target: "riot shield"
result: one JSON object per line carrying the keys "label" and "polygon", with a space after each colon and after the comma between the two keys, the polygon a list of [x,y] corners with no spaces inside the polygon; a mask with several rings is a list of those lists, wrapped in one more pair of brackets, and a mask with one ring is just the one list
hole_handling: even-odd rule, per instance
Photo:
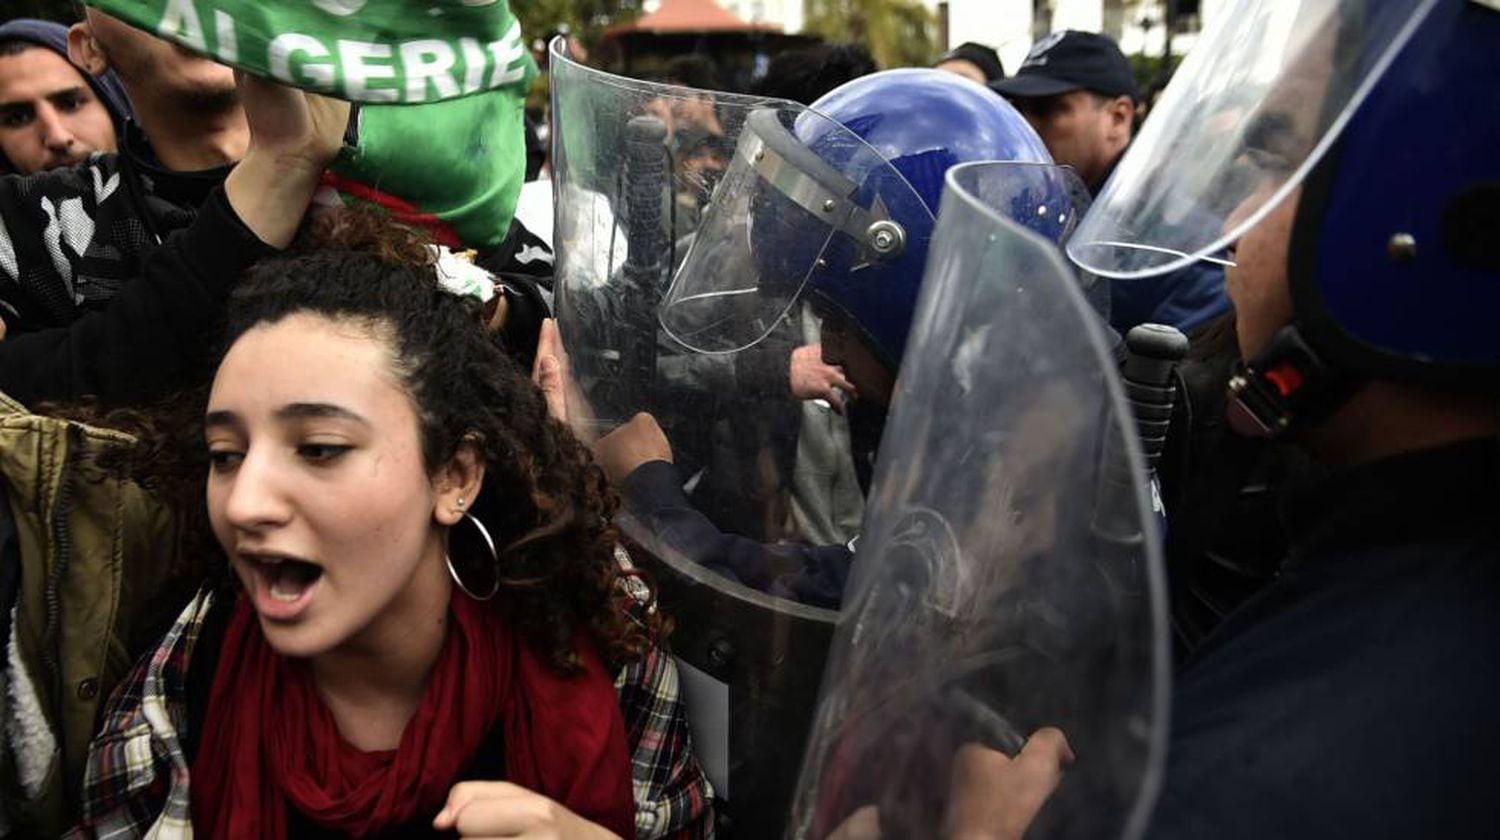
{"label": "riot shield", "polygon": [[[822,229],[804,225],[815,243],[783,285],[758,287],[749,247],[775,220],[749,231],[747,208],[767,196],[748,189],[758,180],[754,151],[741,148],[749,124],[761,136],[785,141],[787,127],[809,111],[791,103],[694,90],[613,76],[573,62],[556,42],[551,57],[557,318],[575,382],[589,408],[571,421],[585,441],[606,434],[641,411],[653,414],[671,443],[675,470],[673,491],[717,533],[738,541],[735,563],[724,562],[717,548],[682,539],[677,520],[657,518],[633,505],[629,492],[618,522],[637,562],[650,573],[676,629],[670,643],[679,662],[697,749],[734,837],[766,837],[781,833],[814,704],[836,612],[770,594],[776,580],[799,572],[796,545],[847,542],[855,533],[828,524],[857,522],[864,499],[855,476],[854,434],[828,404],[797,400],[789,391],[787,369],[793,348],[817,342],[817,319],[794,303],[798,284],[830,241],[837,246],[857,208],[845,199]],[[746,282],[747,294],[701,298],[694,317],[724,300],[740,319],[712,312],[704,324],[756,325],[736,352],[707,353],[673,338],[658,316],[675,275]],[[773,218],[791,220],[795,206]],[[812,520],[828,525],[814,534]]]}
{"label": "riot shield", "polygon": [[1136,436],[1104,333],[1055,246],[1003,218],[1015,192],[1005,164],[971,164],[950,169],[927,274],[866,512],[857,562],[850,578],[798,787],[789,837],[828,838],[861,809],[875,808],[882,837],[937,837],[985,827],[961,823],[975,812],[957,807],[960,796],[993,804],[1005,791],[961,789],[957,761],[961,751],[976,747],[1013,756],[1040,726],[1060,727],[1076,755],[1026,837],[1133,837],[1139,834],[1152,802],[1163,755],[1168,685],[1162,564]]}

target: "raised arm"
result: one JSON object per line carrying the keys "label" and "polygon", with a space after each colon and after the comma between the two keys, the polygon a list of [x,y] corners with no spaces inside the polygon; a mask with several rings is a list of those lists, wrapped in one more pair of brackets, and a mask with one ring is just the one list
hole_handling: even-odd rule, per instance
{"label": "raised arm", "polygon": [[91,313],[68,326],[16,336],[0,342],[0,389],[25,404],[93,395],[108,403],[139,403],[189,386],[206,373],[225,301],[242,272],[260,258],[288,245],[301,221],[321,173],[339,149],[349,105],[243,75],[239,91],[251,125],[252,141],[246,156],[202,208],[197,220],[146,257],[142,276],[122,289],[103,311]]}

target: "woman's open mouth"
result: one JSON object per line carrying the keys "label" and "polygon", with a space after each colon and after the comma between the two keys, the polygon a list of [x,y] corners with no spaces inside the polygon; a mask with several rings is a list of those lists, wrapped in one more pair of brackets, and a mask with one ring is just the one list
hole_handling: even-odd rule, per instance
{"label": "woman's open mouth", "polygon": [[252,577],[252,599],[257,612],[265,618],[280,621],[294,620],[304,610],[323,575],[323,568],[315,563],[285,556],[268,554],[241,554],[240,558]]}

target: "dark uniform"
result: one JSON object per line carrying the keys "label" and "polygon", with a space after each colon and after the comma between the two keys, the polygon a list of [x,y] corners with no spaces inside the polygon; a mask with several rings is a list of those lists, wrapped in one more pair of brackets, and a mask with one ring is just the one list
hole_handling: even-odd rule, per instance
{"label": "dark uniform", "polygon": [[[1500,799],[1495,798],[1493,759],[1500,751],[1500,594],[1500,463],[1494,438],[1386,459],[1342,472],[1287,493],[1290,554],[1274,582],[1211,634],[1178,675],[1165,782],[1150,837],[1500,837]],[[1387,807],[1393,801],[1443,803],[1441,808]]]}

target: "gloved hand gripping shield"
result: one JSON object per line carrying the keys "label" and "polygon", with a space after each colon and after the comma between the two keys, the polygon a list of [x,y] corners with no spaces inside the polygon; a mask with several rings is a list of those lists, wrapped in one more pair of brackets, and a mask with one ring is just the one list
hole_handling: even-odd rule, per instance
{"label": "gloved hand gripping shield", "polygon": [[842,827],[877,820],[882,837],[925,837],[994,832],[1019,805],[1005,784],[987,773],[1041,727],[1060,727],[1076,756],[1026,837],[1137,837],[1151,806],[1163,754],[1168,678],[1162,562],[1134,429],[1104,332],[1054,245],[1005,219],[1018,196],[1039,209],[1038,191],[1017,188],[1013,164],[971,164],[951,169],[927,273],[880,457],[856,564],[846,591],[793,815],[792,836],[824,839]]}
{"label": "gloved hand gripping shield", "polygon": [[1298,0],[1270,3],[1245,0],[1223,10],[1182,65],[1068,248],[1069,257],[1094,274],[1121,279],[1156,276],[1201,259],[1226,263],[1226,249],[1297,188],[1328,151],[1369,92],[1434,7],[1437,0],[1404,0],[1359,4],[1330,0]]}

